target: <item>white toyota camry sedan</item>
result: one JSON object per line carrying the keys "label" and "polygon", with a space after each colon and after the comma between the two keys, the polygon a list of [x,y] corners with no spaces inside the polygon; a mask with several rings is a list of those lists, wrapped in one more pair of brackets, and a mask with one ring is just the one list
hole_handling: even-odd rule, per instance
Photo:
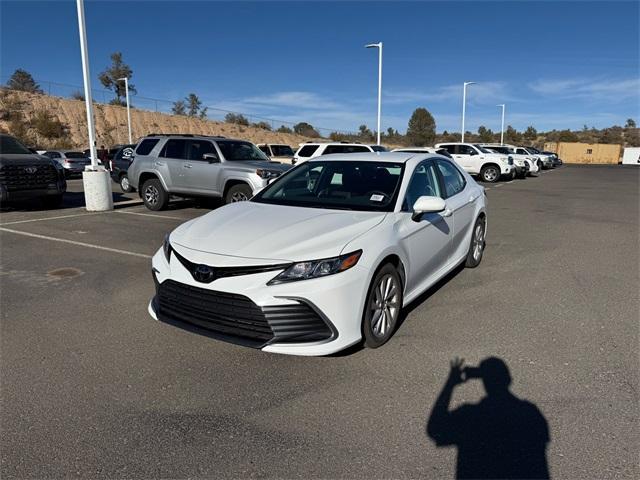
{"label": "white toyota camry sedan", "polygon": [[148,308],[154,319],[212,337],[272,352],[300,355],[327,355],[363,341],[367,347],[377,348],[390,339],[397,325],[401,309],[461,263],[475,268],[482,260],[487,224],[485,190],[450,159],[436,154],[395,153],[354,153],[316,157],[294,168],[272,182],[249,201],[230,204],[181,225],[169,234],[152,261],[156,293]]}

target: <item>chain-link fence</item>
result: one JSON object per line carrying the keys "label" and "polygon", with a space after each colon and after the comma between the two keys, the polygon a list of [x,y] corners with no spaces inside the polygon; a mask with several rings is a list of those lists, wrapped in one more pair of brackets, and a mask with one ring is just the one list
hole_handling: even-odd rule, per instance
{"label": "chain-link fence", "polygon": [[[275,119],[263,116],[241,112],[227,110],[218,108],[214,105],[206,106],[202,105],[202,109],[206,107],[205,118],[210,120],[223,121],[228,114],[241,115],[251,124],[264,123],[269,125],[274,131],[283,126],[292,130],[296,122]],[[84,99],[84,90],[83,86],[36,79],[36,81],[43,93],[52,96],[73,99]],[[168,114],[172,114],[175,101],[148,97],[130,93],[130,101],[132,108]],[[97,103],[108,104],[116,97],[113,91],[100,88],[92,87],[92,93],[93,101]],[[323,137],[327,137],[333,132],[345,135],[355,135],[355,132],[314,126],[315,130]],[[11,75],[0,75],[0,82],[5,86]]]}

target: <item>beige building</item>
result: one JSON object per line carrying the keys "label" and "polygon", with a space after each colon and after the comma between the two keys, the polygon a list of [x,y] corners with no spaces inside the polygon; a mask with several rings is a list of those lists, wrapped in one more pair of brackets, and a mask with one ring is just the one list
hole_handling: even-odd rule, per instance
{"label": "beige building", "polygon": [[562,161],[566,163],[587,164],[618,164],[620,161],[622,146],[617,144],[595,144],[564,142],[548,142],[544,144],[544,151],[555,152]]}

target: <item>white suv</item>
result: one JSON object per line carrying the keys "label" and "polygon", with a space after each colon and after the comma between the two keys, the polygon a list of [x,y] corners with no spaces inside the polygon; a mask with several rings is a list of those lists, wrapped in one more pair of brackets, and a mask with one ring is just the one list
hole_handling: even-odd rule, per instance
{"label": "white suv", "polygon": [[271,161],[286,163],[290,164],[292,161],[294,156],[294,152],[292,148],[288,145],[284,144],[257,144],[256,146],[264,153],[269,157]]}
{"label": "white suv", "polygon": [[309,159],[323,155],[334,154],[373,152],[383,152],[387,151],[385,147],[378,145],[370,145],[358,143],[339,142],[329,143],[325,143],[307,142],[300,145],[298,150],[295,154],[292,163],[294,164],[305,161]]}
{"label": "white suv", "polygon": [[455,161],[468,173],[474,175],[478,175],[484,182],[497,182],[501,176],[512,178],[515,176],[516,170],[513,162],[513,158],[508,155],[493,153],[477,144],[467,143],[452,142],[450,143],[440,143],[435,145],[436,148],[442,148],[446,149]]}
{"label": "white suv", "polygon": [[518,177],[523,178],[530,176],[537,175],[540,169],[538,165],[538,161],[536,156],[522,153],[522,152],[516,152],[516,146],[505,144],[490,143],[484,144],[483,142],[482,147],[495,152],[505,154],[510,156],[513,158],[516,168]]}

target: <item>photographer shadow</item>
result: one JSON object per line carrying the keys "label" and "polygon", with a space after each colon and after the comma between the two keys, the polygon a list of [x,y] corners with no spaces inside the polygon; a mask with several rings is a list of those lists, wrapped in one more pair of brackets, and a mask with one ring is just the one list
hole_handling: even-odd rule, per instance
{"label": "photographer shadow", "polygon": [[[531,402],[518,398],[510,392],[511,377],[507,366],[502,359],[491,357],[483,360],[477,368],[462,368],[463,361],[457,359],[452,362],[449,376],[432,409],[426,428],[427,436],[439,447],[457,446],[456,479],[502,479],[509,478],[546,479],[550,478],[546,455],[546,448],[550,438],[547,421],[537,407]],[[473,378],[481,378],[487,395],[477,404],[465,404],[450,412],[449,406],[455,386]]]}

